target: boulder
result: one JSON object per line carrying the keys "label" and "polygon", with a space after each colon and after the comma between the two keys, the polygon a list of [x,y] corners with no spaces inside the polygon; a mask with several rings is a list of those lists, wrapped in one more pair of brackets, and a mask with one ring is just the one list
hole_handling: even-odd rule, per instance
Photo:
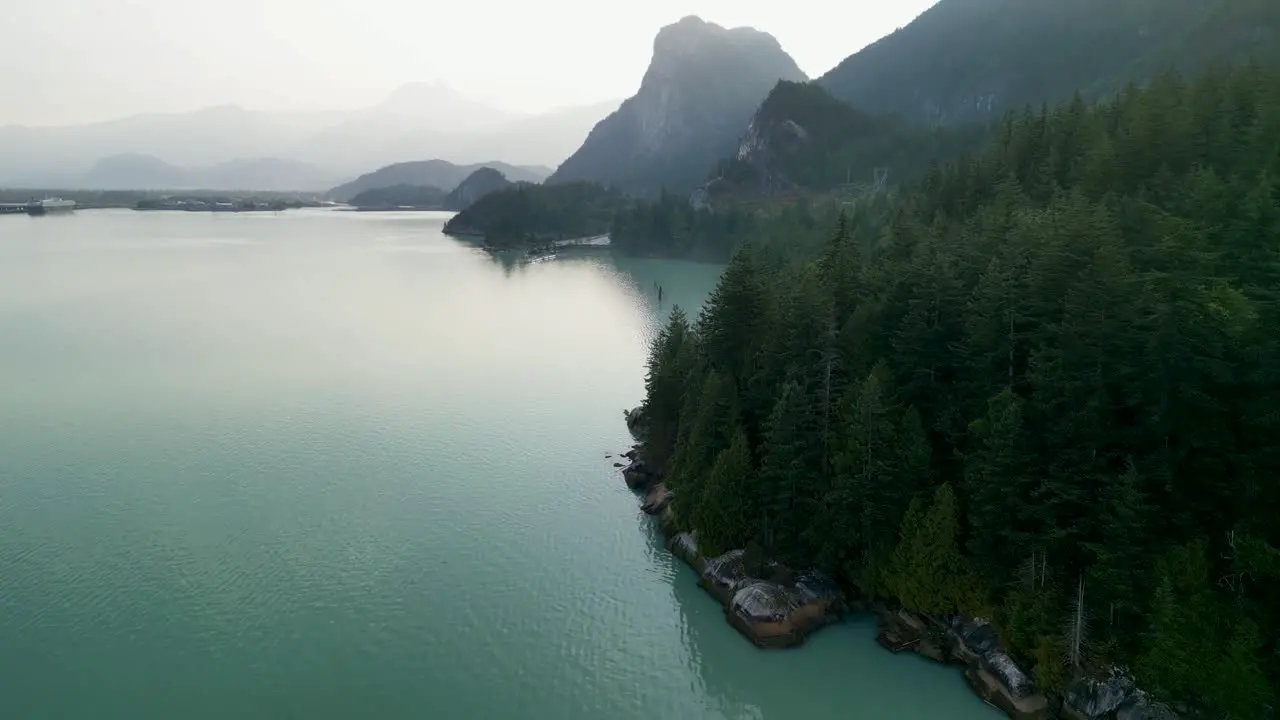
{"label": "boulder", "polygon": [[735,593],[730,604],[730,610],[748,622],[757,623],[776,623],[786,620],[795,608],[793,595],[784,587],[778,584],[760,580],[748,580]]}
{"label": "boulder", "polygon": [[659,521],[662,534],[666,537],[671,537],[679,532],[679,524],[670,501],[659,515]]}
{"label": "boulder", "polygon": [[925,639],[927,624],[924,619],[903,609],[895,611],[878,602],[873,609],[878,619],[878,627],[877,642],[886,649],[896,654],[905,651],[916,651]]}
{"label": "boulder", "polygon": [[978,663],[987,654],[1000,648],[1000,641],[994,629],[986,621],[979,619],[968,620],[962,616],[956,615],[949,618],[947,623],[952,636],[953,649],[957,657],[968,664]]}
{"label": "boulder", "polygon": [[1127,670],[1113,667],[1105,678],[1081,678],[1070,683],[1063,694],[1063,716],[1072,720],[1176,720],[1177,716],[1169,707],[1153,700],[1139,688]]}
{"label": "boulder", "polygon": [[1081,678],[1069,684],[1063,692],[1063,715],[1071,720],[1101,720],[1113,717],[1122,705],[1134,695],[1135,687],[1132,680],[1123,673],[1113,670],[1109,677],[1100,680]]}
{"label": "boulder", "polygon": [[682,532],[672,536],[668,544],[669,550],[677,557],[683,560],[700,573],[704,570],[705,562],[698,549],[696,531],[691,532]]}
{"label": "boulder", "polygon": [[1048,717],[1048,702],[1046,697],[1038,691],[1031,679],[1001,647],[998,636],[989,623],[981,619],[968,619],[957,615],[948,619],[947,624],[951,640],[953,655],[967,666],[965,677],[980,696],[1019,720],[1037,720]]}
{"label": "boulder", "polygon": [[629,465],[622,469],[623,478],[629,488],[635,491],[643,491],[657,481],[657,474],[643,459],[637,458]]}
{"label": "boulder", "polygon": [[748,578],[745,568],[745,551],[741,549],[735,549],[715,558],[706,559],[702,572],[702,585],[724,605],[728,605],[737,589]]}
{"label": "boulder", "polygon": [[641,508],[646,514],[655,515],[662,513],[668,506],[674,495],[662,482],[658,482],[650,487],[646,493]]}
{"label": "boulder", "polygon": [[624,410],[624,415],[628,429],[634,437],[638,434],[645,421],[644,406],[639,406],[631,410]]}
{"label": "boulder", "polygon": [[1137,690],[1118,710],[1116,714],[1116,720],[1178,720],[1178,715],[1167,706],[1151,699],[1142,690]]}
{"label": "boulder", "polygon": [[842,594],[833,581],[816,571],[808,571],[797,575],[792,585],[756,579],[746,579],[740,583],[727,608],[731,623],[758,646],[767,648],[795,646],[803,642],[807,635],[836,618],[842,606]]}
{"label": "boulder", "polygon": [[842,609],[844,604],[844,596],[839,586],[831,577],[816,569],[810,569],[797,574],[794,579],[794,590],[798,603],[802,605],[814,603],[822,603],[831,608],[837,610]]}

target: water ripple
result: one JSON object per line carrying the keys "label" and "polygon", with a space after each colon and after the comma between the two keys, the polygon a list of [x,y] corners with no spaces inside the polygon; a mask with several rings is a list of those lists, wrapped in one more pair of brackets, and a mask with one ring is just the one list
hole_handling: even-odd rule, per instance
{"label": "water ripple", "polygon": [[[0,454],[0,718],[386,718],[449,717],[585,719],[823,717],[992,718],[948,670],[879,653],[870,624],[855,621],[827,631],[795,654],[758,652],[733,631],[687,567],[673,559],[609,459],[629,443],[619,413],[641,395],[645,344],[673,301],[694,313],[719,272],[704,265],[596,257],[507,270],[439,233],[440,217],[308,212],[228,219],[172,214],[84,212],[0,245]],[[668,299],[661,307],[649,290],[660,280]]]}

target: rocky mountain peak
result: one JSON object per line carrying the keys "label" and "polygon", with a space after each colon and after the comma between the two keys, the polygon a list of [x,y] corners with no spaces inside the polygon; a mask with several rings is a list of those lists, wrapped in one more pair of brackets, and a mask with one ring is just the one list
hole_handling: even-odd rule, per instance
{"label": "rocky mountain peak", "polygon": [[802,81],[807,78],[772,35],[750,28],[729,29],[692,15],[660,29],[655,38],[653,56],[637,94],[625,102],[618,111],[597,125],[581,149],[565,162],[550,181],[587,180],[616,184],[637,192],[651,192],[665,186],[669,189],[690,189],[700,183],[720,156],[731,154],[756,108],[780,79]]}

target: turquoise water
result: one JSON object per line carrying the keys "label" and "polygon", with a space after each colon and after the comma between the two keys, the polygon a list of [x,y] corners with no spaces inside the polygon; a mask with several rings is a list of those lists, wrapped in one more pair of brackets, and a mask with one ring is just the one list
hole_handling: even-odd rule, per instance
{"label": "turquoise water", "polygon": [[65,217],[0,217],[0,718],[818,718],[969,719],[997,717],[968,691],[958,673],[877,648],[871,621],[858,618],[824,631],[796,652],[754,649],[724,622],[719,606],[697,588],[693,573],[668,555],[607,456],[628,445],[621,412],[642,396],[645,342],[674,301],[694,310],[715,283],[717,267],[591,254],[532,265],[506,265],[439,233],[446,215],[300,211],[268,216],[88,211]]}

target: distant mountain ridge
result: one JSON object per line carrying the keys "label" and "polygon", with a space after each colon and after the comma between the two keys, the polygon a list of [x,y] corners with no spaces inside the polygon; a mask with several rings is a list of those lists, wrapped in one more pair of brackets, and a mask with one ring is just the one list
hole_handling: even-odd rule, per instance
{"label": "distant mountain ridge", "polygon": [[334,200],[345,202],[365,191],[401,185],[438,188],[447,193],[453,190],[478,171],[487,168],[497,171],[507,179],[519,182],[540,183],[550,175],[551,169],[544,166],[516,166],[496,161],[459,166],[444,160],[434,159],[422,161],[396,163],[366,174],[329,190],[327,195]]}
{"label": "distant mountain ridge", "polygon": [[[117,163],[119,156],[151,156],[158,178],[174,174],[159,165],[194,170],[228,165],[219,176],[228,188],[258,189],[258,175],[230,170],[260,161],[276,165],[270,176],[284,178],[281,163],[292,163],[298,174],[295,190],[322,189],[376,168],[411,158],[436,157],[461,165],[497,158],[514,165],[556,165],[579,147],[593,125],[618,105],[617,101],[578,107],[561,108],[535,115],[512,113],[487,106],[438,83],[405,85],[376,106],[350,111],[304,112],[262,112],[227,104],[188,113],[147,114],[85,125],[50,127],[0,126],[0,186],[84,188],[99,185],[115,189],[131,183],[107,172],[114,166],[139,172],[142,164]],[[316,169],[311,176],[301,172],[305,166]]]}
{"label": "distant mountain ridge", "polygon": [[727,29],[691,15],[661,29],[655,38],[651,63],[642,80],[639,91],[593,128],[581,147],[558,168],[547,183],[583,180],[614,185],[635,193],[653,193],[663,187],[687,191],[702,181],[715,161],[731,153],[752,114],[779,79],[801,81],[807,78],[772,35],[749,28]]}
{"label": "distant mountain ridge", "polygon": [[83,178],[81,185],[101,190],[245,190],[272,191],[319,191],[327,187],[336,179],[334,175],[310,164],[276,158],[244,158],[202,167],[177,167],[152,156],[135,153],[126,153],[105,158],[98,161]]}

